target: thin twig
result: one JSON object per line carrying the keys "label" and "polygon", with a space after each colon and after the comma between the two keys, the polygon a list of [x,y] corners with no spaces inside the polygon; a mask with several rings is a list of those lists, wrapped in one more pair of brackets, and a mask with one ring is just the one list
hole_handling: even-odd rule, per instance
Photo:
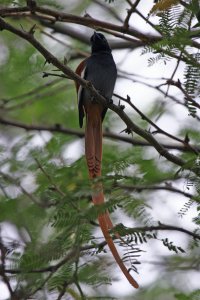
{"label": "thin twig", "polygon": [[39,168],[42,172],[47,178],[52,186],[53,186],[54,190],[56,190],[60,195],[64,197],[65,195],[65,193],[61,190],[60,189],[55,183],[52,179],[51,177],[46,171],[37,158],[34,158]]}
{"label": "thin twig", "polygon": [[[180,55],[180,59],[178,59],[174,70],[170,78],[170,80],[174,80],[173,79],[177,71],[181,61],[182,53],[181,51]],[[166,92],[166,95],[164,96],[167,96],[169,91],[170,86],[169,84]]]}
{"label": "thin twig", "polygon": [[131,191],[136,191],[140,192],[144,190],[151,190],[153,191],[158,190],[162,190],[169,191],[171,192],[180,194],[190,199],[194,197],[195,196],[189,193],[188,193],[176,188],[169,184],[165,184],[164,186],[156,185],[150,185],[152,186],[144,185],[134,185],[118,184],[116,185],[115,183],[115,187],[116,186],[123,189]]}
{"label": "thin twig", "polygon": [[129,3],[131,7],[131,8],[127,10],[127,15],[124,21],[124,26],[125,30],[127,30],[129,26],[129,22],[132,15],[140,1],[141,0],[135,0],[135,2],[133,5],[131,2]]}
{"label": "thin twig", "polygon": [[11,183],[15,185],[20,189],[22,193],[28,197],[32,202],[38,206],[42,207],[43,208],[48,208],[55,205],[55,203],[43,203],[38,201],[33,194],[29,193],[21,184],[19,180],[19,179],[14,178],[8,174],[1,171],[0,170],[0,175],[6,180],[7,180]]}
{"label": "thin twig", "polygon": [[169,84],[177,87],[184,95],[188,101],[192,102],[192,105],[199,109],[200,109],[200,104],[195,101],[186,91],[182,86],[181,82],[179,81],[181,80],[176,81],[170,80],[171,79],[167,80],[166,84]]}
{"label": "thin twig", "polygon": [[137,14],[148,24],[161,35],[162,35],[162,32],[150,21],[149,20],[149,19],[144,16],[136,7],[135,10],[136,14]]}
{"label": "thin twig", "polygon": [[95,3],[106,11],[115,18],[115,19],[121,23],[123,23],[123,19],[120,16],[110,5],[106,5],[106,4],[98,0],[93,0],[94,4]]}
{"label": "thin twig", "polygon": [[63,285],[59,294],[57,298],[57,300],[61,300],[64,295],[66,291],[66,289],[69,284],[67,280],[65,281],[64,281]]}
{"label": "thin twig", "polygon": [[34,93],[36,94],[32,93],[32,97],[31,95],[28,100],[23,101],[20,103],[13,104],[9,106],[8,105],[2,106],[3,110],[9,111],[13,110],[22,109],[33,104],[35,102],[40,100],[44,100],[45,97],[52,96],[56,94],[57,95],[62,92],[66,90],[68,89],[66,88],[70,88],[73,86],[70,84],[64,84],[47,91],[38,92]]}

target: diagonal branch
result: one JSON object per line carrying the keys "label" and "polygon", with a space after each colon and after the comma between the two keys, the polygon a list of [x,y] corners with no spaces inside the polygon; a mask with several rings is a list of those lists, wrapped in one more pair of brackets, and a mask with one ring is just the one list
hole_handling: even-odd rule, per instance
{"label": "diagonal branch", "polygon": [[184,95],[187,100],[191,102],[193,106],[199,109],[200,109],[200,104],[195,101],[187,92],[182,86],[181,82],[179,81],[181,80],[175,81],[170,79],[166,81],[168,82],[164,84],[167,84],[172,85],[177,87]]}
{"label": "diagonal branch", "polygon": [[127,94],[127,98],[122,97],[116,94],[113,94],[117,97],[121,100],[122,100],[127,103],[140,115],[143,120],[145,120],[155,128],[157,129],[156,133],[159,133],[165,135],[170,138],[175,140],[183,144],[186,148],[190,148],[197,156],[198,154],[198,153],[195,148],[192,148],[192,146],[184,140],[181,139],[169,133],[162,129],[150,119],[135,106],[132,102],[129,96]]}
{"label": "diagonal branch", "polygon": [[132,15],[140,1],[141,0],[136,0],[134,4],[130,3],[132,2],[129,3],[131,7],[130,9],[127,9],[127,15],[124,21],[124,28],[127,29],[129,28],[129,22]]}

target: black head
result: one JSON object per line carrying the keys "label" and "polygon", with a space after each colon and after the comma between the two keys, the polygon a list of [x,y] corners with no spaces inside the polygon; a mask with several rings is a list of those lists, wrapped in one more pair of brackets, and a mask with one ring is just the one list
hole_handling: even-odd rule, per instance
{"label": "black head", "polygon": [[94,33],[91,38],[90,41],[91,41],[92,49],[92,53],[104,51],[111,53],[111,49],[106,39],[103,34],[95,32]]}

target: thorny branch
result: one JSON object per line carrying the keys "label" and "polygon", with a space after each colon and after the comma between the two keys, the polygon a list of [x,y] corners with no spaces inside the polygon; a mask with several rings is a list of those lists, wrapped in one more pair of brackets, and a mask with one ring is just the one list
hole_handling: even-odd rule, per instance
{"label": "thorny branch", "polygon": [[[77,130],[71,128],[67,128],[60,124],[49,125],[35,124],[28,124],[17,121],[11,120],[6,119],[2,117],[0,117],[0,124],[4,125],[5,126],[10,126],[23,129],[27,131],[45,131],[61,133],[74,136],[81,138],[85,137],[84,136],[84,132],[83,131]],[[141,146],[148,147],[153,146],[149,143],[138,139],[131,138],[123,135],[116,134],[112,132],[106,130],[103,132],[103,136],[111,139],[120,141],[131,144],[134,146]],[[194,151],[189,148],[182,146],[178,144],[173,144],[161,143],[162,147],[168,149],[174,149],[179,150],[185,152],[192,151]],[[196,146],[192,146],[190,147],[195,148],[195,150],[199,152],[200,148]]]}
{"label": "thorny branch", "polygon": [[150,190],[154,191],[157,190],[161,190],[170,191],[171,192],[180,194],[188,198],[193,198],[193,194],[186,192],[183,191],[179,189],[174,187],[170,184],[167,184],[167,182],[164,186],[162,185],[131,185],[121,184],[117,184],[117,187],[130,191],[135,191],[140,192],[146,190]]}
{"label": "thorny branch", "polygon": [[168,80],[166,84],[169,84],[177,87],[184,95],[188,102],[189,100],[195,108],[196,106],[196,108],[200,109],[200,104],[195,101],[186,91],[183,87],[180,81],[181,80],[176,81],[172,80]]}
{"label": "thorny branch", "polygon": [[[164,224],[159,223],[159,225],[155,226],[135,227],[132,228],[124,227],[124,235],[133,233],[137,231],[140,232],[162,231],[164,231],[168,230],[171,231],[176,231],[184,233],[190,236],[194,239],[200,240],[200,235],[194,232],[193,232],[181,227]],[[32,269],[24,271],[25,270],[15,269],[5,269],[5,272],[9,274],[18,274],[24,272],[28,274],[29,273],[42,273],[55,272],[63,265],[76,258],[77,253],[73,248],[61,261],[54,265],[49,266],[45,268],[37,269]],[[104,240],[102,243],[96,244],[87,245],[80,247],[80,252],[86,252],[89,250],[98,249],[102,249],[107,244]],[[118,239],[114,237],[113,239]]]}
{"label": "thorny branch", "polygon": [[195,239],[200,240],[200,235],[190,231],[186,229],[181,227],[175,226],[164,224],[159,223],[159,225],[157,226],[138,227],[130,228],[126,228],[125,226],[125,232],[126,234],[133,233],[137,231],[139,232],[144,231],[142,232],[151,231],[160,231],[158,230],[165,231],[167,230],[172,231],[178,231],[186,234],[194,238]]}
{"label": "thorny branch", "polygon": [[121,100],[122,100],[130,105],[141,117],[141,118],[145,120],[150,124],[157,129],[157,131],[152,133],[159,133],[165,135],[170,138],[175,140],[181,143],[187,148],[188,148],[198,155],[198,153],[195,148],[192,148],[192,146],[184,140],[182,140],[179,138],[169,133],[162,129],[156,124],[151,120],[135,106],[128,95],[127,94],[127,98],[122,97],[116,94],[114,94],[115,96]]}
{"label": "thorny branch", "polygon": [[[131,74],[124,72],[120,72],[119,77],[126,79],[134,83],[138,83],[150,88],[158,91],[162,95],[166,97],[166,93],[162,88],[162,87],[167,85],[168,83],[165,82],[165,83],[157,85],[150,84],[150,83],[137,79],[133,79],[132,77],[136,76],[135,74]],[[167,98],[171,100],[177,104],[182,106],[186,108],[186,103],[183,102],[179,99],[173,95],[168,94],[167,97]],[[197,114],[196,116],[196,120],[200,121],[200,118]],[[164,80],[168,82],[168,79],[166,79]],[[149,78],[145,78],[143,79],[147,79]],[[161,80],[160,77],[159,80]],[[188,101],[190,99],[189,97]],[[173,83],[172,85],[174,85]]]}

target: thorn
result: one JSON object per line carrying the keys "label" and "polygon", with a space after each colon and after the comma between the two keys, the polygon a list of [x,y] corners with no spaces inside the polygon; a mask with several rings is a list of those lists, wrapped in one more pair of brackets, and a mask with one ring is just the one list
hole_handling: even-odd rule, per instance
{"label": "thorn", "polygon": [[49,62],[50,61],[46,60],[45,59],[44,66],[49,63]]}
{"label": "thorn", "polygon": [[43,72],[43,76],[42,77],[44,78],[50,76],[45,72]]}
{"label": "thorn", "polygon": [[64,65],[67,65],[68,63],[68,61],[67,56],[64,56]]}
{"label": "thorn", "polygon": [[85,11],[85,13],[83,17],[86,18],[88,18],[92,19],[92,16],[90,15]]}
{"label": "thorn", "polygon": [[165,182],[165,186],[170,187],[172,187],[172,183],[170,182]]}
{"label": "thorn", "polygon": [[130,102],[131,100],[130,96],[128,94],[127,96],[127,102]]}
{"label": "thorn", "polygon": [[159,130],[155,130],[151,132],[151,129],[149,127],[148,132],[152,134],[152,135],[156,135],[155,134],[159,133]]}
{"label": "thorn", "polygon": [[127,128],[123,129],[125,130],[120,131],[120,133],[126,132]]}
{"label": "thorn", "polygon": [[60,128],[61,130],[61,124],[57,123],[55,124],[55,128],[59,130]]}
{"label": "thorn", "polygon": [[181,87],[181,82],[179,78],[177,81],[177,86],[180,87]]}
{"label": "thorn", "polygon": [[186,133],[184,141],[186,144],[189,144],[190,140],[188,133]]}
{"label": "thorn", "polygon": [[36,24],[35,24],[30,28],[29,33],[29,34],[34,35],[36,26]]}
{"label": "thorn", "polygon": [[133,131],[128,128],[126,128],[119,133],[122,133],[124,132],[129,134]]}

